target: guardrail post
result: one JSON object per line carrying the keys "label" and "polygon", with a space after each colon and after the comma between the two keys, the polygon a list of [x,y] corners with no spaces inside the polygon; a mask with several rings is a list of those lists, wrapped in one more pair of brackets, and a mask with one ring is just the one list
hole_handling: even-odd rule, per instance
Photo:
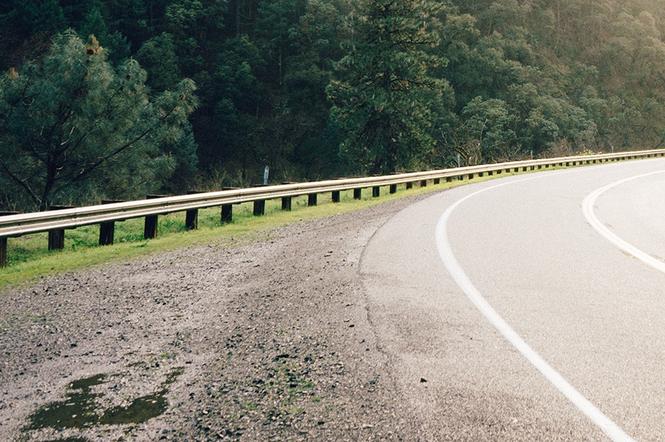
{"label": "guardrail post", "polygon": [[380,197],[380,187],[378,186],[373,186],[372,191],[372,195],[374,198],[379,197]]}
{"label": "guardrail post", "polygon": [[421,180],[420,183],[420,187],[427,187],[428,184],[427,180]]}
{"label": "guardrail post", "polygon": [[337,203],[341,202],[341,192],[339,191],[332,191],[331,195],[332,201],[333,203]]}
{"label": "guardrail post", "polygon": [[291,211],[292,209],[292,197],[290,196],[286,196],[281,198],[281,209],[284,211]]}
{"label": "guardrail post", "polygon": [[514,173],[518,173],[519,171],[519,167],[515,167],[514,169]]}
{"label": "guardrail post", "polygon": [[[8,237],[0,237],[0,268],[6,267],[8,263]],[[19,212],[12,211],[0,211],[0,216],[4,216],[15,215]]]}
{"label": "guardrail post", "polygon": [[[64,249],[65,235],[65,229],[56,229],[48,232],[48,250],[60,250]],[[71,206],[54,205],[49,207],[49,210],[62,210],[72,208]]]}
{"label": "guardrail post", "polygon": [[[186,211],[185,226],[187,230],[194,230],[198,229],[199,209],[190,209]],[[190,195],[204,193],[199,191],[191,191],[187,193]]]}
{"label": "guardrail post", "polygon": [[356,188],[354,189],[353,190],[353,196],[355,200],[361,200],[362,198],[362,188]]}
{"label": "guardrail post", "polygon": [[[233,221],[233,204],[223,204],[221,207],[221,215],[220,220],[221,224],[230,223]],[[227,186],[222,188],[223,191],[228,191],[241,189],[238,187]]]}
{"label": "guardrail post", "polygon": [[[114,243],[114,239],[115,221],[109,221],[107,222],[100,223],[99,238],[98,242],[100,246],[111,245]],[[102,200],[102,204],[109,204],[122,202],[117,200]]]}
{"label": "guardrail post", "polygon": [[221,206],[221,223],[223,224],[227,223],[231,223],[233,219],[233,205],[231,204],[225,204]]}
{"label": "guardrail post", "polygon": [[0,268],[6,267],[7,266],[7,262],[8,238],[6,237],[0,237]]}
{"label": "guardrail post", "polygon": [[433,184],[435,185],[439,185],[441,180],[439,179],[441,178],[437,178],[433,179]]}
{"label": "guardrail post", "polygon": [[64,233],[64,229],[60,229],[56,230],[48,231],[48,250],[59,250],[64,249],[64,239],[65,235]]}
{"label": "guardrail post", "polygon": [[[149,239],[153,239],[157,237],[158,231],[158,215],[148,215],[145,217],[144,228],[144,239],[148,240]],[[146,199],[155,199],[164,197],[167,195],[147,195]]]}
{"label": "guardrail post", "polygon": [[198,229],[198,209],[190,209],[186,211],[186,213],[185,226],[187,230],[194,230]]}
{"label": "guardrail post", "polygon": [[144,239],[153,239],[157,237],[158,229],[158,215],[149,215],[145,217],[144,228]]}
{"label": "guardrail post", "polygon": [[397,184],[391,184],[389,188],[389,192],[390,194],[394,194],[397,193]]}
{"label": "guardrail post", "polygon": [[265,200],[255,200],[253,206],[253,215],[256,216],[261,216],[265,215]]}
{"label": "guardrail post", "polygon": [[470,180],[474,179],[474,175],[475,174],[471,173],[468,175],[468,179]]}
{"label": "guardrail post", "polygon": [[407,182],[406,185],[406,189],[408,190],[413,188],[413,182]]}
{"label": "guardrail post", "polygon": [[99,238],[99,246],[113,245],[114,241],[114,232],[115,222],[111,221],[111,222],[100,223]]}

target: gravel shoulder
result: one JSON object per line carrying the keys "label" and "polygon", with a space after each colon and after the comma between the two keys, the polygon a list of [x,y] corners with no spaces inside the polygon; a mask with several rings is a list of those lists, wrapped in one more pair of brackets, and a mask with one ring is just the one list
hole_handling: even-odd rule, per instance
{"label": "gravel shoulder", "polygon": [[406,406],[393,378],[389,357],[380,350],[358,267],[365,246],[377,229],[398,211],[424,196],[402,199],[353,213],[295,224],[272,231],[254,243],[195,247],[44,279],[32,287],[4,290],[0,295],[0,440],[9,440],[387,440],[418,439],[421,425]]}

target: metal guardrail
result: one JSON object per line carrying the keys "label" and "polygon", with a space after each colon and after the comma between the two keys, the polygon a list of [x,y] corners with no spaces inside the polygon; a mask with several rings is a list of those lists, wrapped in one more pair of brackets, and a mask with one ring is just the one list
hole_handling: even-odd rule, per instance
{"label": "metal guardrail", "polygon": [[437,183],[444,179],[448,181],[497,173],[526,171],[560,166],[564,167],[613,161],[659,157],[665,156],[665,150],[642,151],[521,161],[384,176],[332,180],[239,189],[156,198],[126,202],[116,202],[100,205],[32,213],[0,216],[0,268],[7,265],[7,238],[42,232],[49,232],[49,249],[59,249],[64,247],[64,230],[94,224],[100,224],[100,245],[113,244],[114,223],[128,219],[145,217],[144,237],[148,240],[157,236],[157,219],[159,215],[183,211],[187,212],[186,224],[189,229],[197,228],[198,209],[221,206],[221,223],[230,222],[232,218],[232,208],[234,204],[254,202],[254,215],[263,215],[265,211],[265,200],[282,199],[282,209],[291,210],[291,198],[308,195],[308,205],[316,205],[318,193],[332,192],[333,202],[340,202],[340,191],[354,190],[354,198],[360,199],[364,188],[373,188],[373,196],[378,197],[382,186],[390,186],[390,193],[396,193],[398,184],[406,184],[408,188],[418,182],[424,186],[431,180]]}

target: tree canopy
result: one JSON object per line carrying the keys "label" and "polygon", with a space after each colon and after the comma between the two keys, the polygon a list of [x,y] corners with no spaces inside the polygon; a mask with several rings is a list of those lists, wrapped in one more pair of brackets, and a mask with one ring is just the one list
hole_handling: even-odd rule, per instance
{"label": "tree canopy", "polygon": [[[195,186],[250,185],[258,181],[264,165],[270,165],[273,180],[298,180],[456,165],[458,154],[466,164],[586,151],[660,147],[665,141],[665,8],[660,0],[253,0],[42,0],[31,2],[8,0],[0,5],[0,72],[4,72],[0,93],[1,205],[22,208],[54,202],[93,202],[102,197],[120,198],[141,196],[144,192],[185,192]],[[133,146],[76,178],[114,148],[149,126],[156,128]],[[160,117],[179,97],[185,97],[173,118],[161,121]],[[96,55],[81,54],[80,49],[88,47],[92,35],[100,45]],[[111,104],[121,110],[122,117],[104,115],[103,109]],[[111,94],[121,86],[134,92],[118,97]],[[67,151],[55,162],[46,152]],[[70,143],[86,131],[90,133],[75,147]],[[58,127],[46,141],[48,127]]]}
{"label": "tree canopy", "polygon": [[102,188],[113,195],[122,196],[148,186],[151,181],[161,181],[174,171],[179,161],[194,161],[194,145],[188,137],[188,117],[195,107],[194,83],[185,79],[172,91],[166,91],[150,100],[145,85],[146,74],[134,60],[129,59],[116,68],[110,65],[103,50],[93,36],[87,45],[74,33],[66,32],[57,36],[47,54],[39,62],[23,64],[19,70],[12,69],[0,79],[0,166],[3,189],[16,189],[33,204],[43,209],[48,207],[55,197],[65,194],[87,196]]}

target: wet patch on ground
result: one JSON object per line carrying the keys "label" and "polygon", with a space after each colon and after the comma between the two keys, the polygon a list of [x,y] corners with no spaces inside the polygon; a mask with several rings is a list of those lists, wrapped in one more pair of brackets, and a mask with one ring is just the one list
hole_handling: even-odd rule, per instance
{"label": "wet patch on ground", "polygon": [[[124,399],[123,403],[113,406],[107,405],[114,402],[111,392],[118,389],[120,382],[115,382],[126,377],[130,373],[126,372],[107,374],[103,373],[79,379],[67,385],[65,396],[64,400],[47,403],[36,410],[29,418],[29,423],[24,429],[24,435],[29,436],[31,432],[44,429],[59,431],[70,429],[79,430],[85,430],[100,426],[141,424],[164,413],[168,408],[167,395],[170,391],[170,387],[185,370],[181,367],[169,369],[164,379],[153,392],[136,397],[130,400]],[[84,437],[72,436],[64,439],[50,439],[54,441],[68,441],[72,442],[87,441]],[[142,364],[132,364],[137,367]]]}

